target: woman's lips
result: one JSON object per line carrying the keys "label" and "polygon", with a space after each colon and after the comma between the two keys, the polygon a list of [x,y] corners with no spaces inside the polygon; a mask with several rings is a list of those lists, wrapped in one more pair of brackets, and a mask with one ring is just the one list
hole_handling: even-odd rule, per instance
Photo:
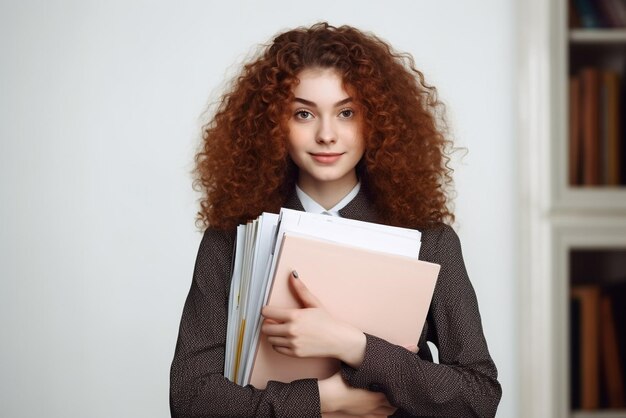
{"label": "woman's lips", "polygon": [[330,164],[335,162],[344,154],[342,153],[311,153],[312,158],[316,161],[323,164]]}

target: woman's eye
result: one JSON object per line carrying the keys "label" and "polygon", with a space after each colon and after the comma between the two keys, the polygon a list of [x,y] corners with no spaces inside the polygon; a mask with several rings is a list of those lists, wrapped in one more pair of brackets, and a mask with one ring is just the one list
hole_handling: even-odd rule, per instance
{"label": "woman's eye", "polygon": [[314,116],[309,112],[304,110],[300,110],[295,113],[296,118],[304,120],[306,120],[310,119]]}
{"label": "woman's eye", "polygon": [[354,111],[350,109],[345,109],[340,112],[340,116],[343,118],[350,118],[354,115]]}

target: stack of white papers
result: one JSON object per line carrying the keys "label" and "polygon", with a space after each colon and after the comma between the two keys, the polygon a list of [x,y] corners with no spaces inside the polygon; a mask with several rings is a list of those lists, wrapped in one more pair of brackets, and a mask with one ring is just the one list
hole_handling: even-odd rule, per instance
{"label": "stack of white papers", "polygon": [[264,213],[254,221],[238,227],[230,293],[224,376],[234,382],[243,386],[249,384],[260,333],[261,319],[260,310],[267,302],[283,239],[286,233],[294,233],[299,236],[308,237],[372,251],[417,259],[419,253],[421,233],[416,230],[394,227],[331,216],[307,213],[283,208],[279,214]]}

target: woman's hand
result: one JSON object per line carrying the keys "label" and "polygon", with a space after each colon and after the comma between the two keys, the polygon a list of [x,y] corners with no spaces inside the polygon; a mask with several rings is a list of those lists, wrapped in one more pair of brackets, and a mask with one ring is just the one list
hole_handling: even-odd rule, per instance
{"label": "woman's hand", "polygon": [[332,412],[341,412],[354,415],[370,417],[386,417],[393,414],[397,408],[393,407],[388,401],[384,393],[378,392],[374,392],[363,389],[357,389],[350,386],[342,379],[341,374],[338,372],[328,378],[318,381],[320,397],[321,409],[321,413]]}
{"label": "woman's hand", "polygon": [[303,307],[299,309],[280,308],[267,306],[263,307],[261,312],[265,319],[261,329],[277,352],[295,357],[331,357],[336,358],[355,368],[362,363],[365,351],[366,338],[364,333],[352,326],[336,320],[326,311],[320,302],[308,289],[294,270],[290,278],[290,283],[296,296],[301,302]]}

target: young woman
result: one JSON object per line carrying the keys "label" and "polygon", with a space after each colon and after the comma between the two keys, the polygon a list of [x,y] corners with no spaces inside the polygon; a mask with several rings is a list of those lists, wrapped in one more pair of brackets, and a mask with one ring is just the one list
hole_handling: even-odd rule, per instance
{"label": "young woman", "polygon": [[[496,369],[487,349],[475,294],[466,272],[457,235],[447,224],[455,219],[448,207],[451,179],[447,153],[451,145],[444,135],[435,88],[427,85],[409,56],[396,53],[389,45],[372,35],[347,26],[336,28],[323,23],[282,33],[252,62],[246,65],[203,133],[203,149],[196,155],[196,184],[204,192],[198,219],[205,229],[197,258],[191,287],[184,309],[171,374],[170,408],[173,416],[286,417],[318,417],[322,413],[336,411],[363,416],[494,416],[501,394]],[[327,313],[304,283],[308,278],[289,278],[304,307],[300,309],[263,308],[263,336],[281,353],[295,357],[326,356],[341,360],[341,371],[327,379],[304,379],[289,383],[269,382],[265,390],[238,386],[223,377],[224,357],[231,261],[236,225],[255,218],[264,211],[279,212],[280,206],[417,229],[423,233],[419,258],[442,265],[424,330],[415,347],[400,347],[340,322]],[[438,346],[439,364],[433,362],[426,340]]]}

